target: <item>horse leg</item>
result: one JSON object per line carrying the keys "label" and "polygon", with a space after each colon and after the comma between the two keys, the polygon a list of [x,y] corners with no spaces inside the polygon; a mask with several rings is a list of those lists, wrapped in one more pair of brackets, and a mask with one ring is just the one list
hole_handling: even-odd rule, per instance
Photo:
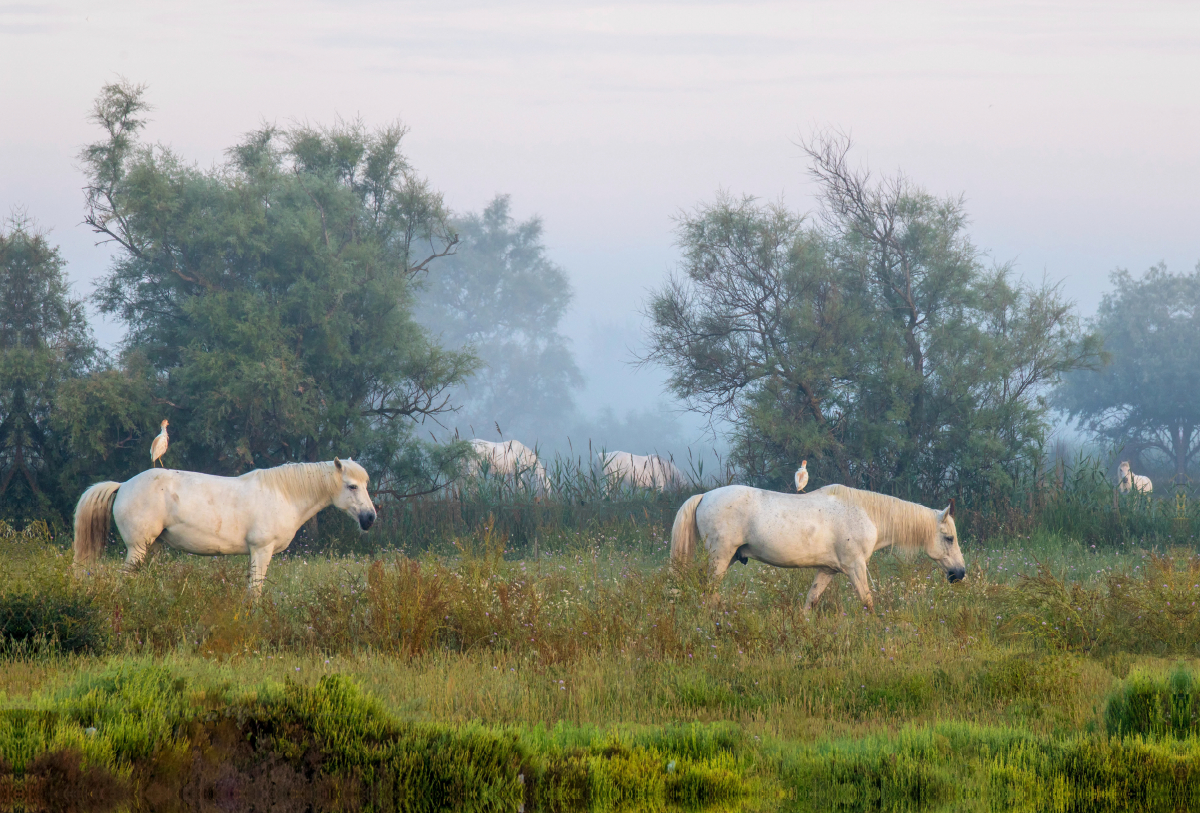
{"label": "horse leg", "polygon": [[273,546],[265,546],[260,548],[255,548],[251,551],[250,560],[250,571],[249,592],[255,599],[261,595],[266,574],[273,552]]}
{"label": "horse leg", "polygon": [[847,574],[852,584],[855,588],[863,604],[869,612],[874,613],[873,598],[871,592],[866,561],[864,560],[855,564]]}
{"label": "horse leg", "polygon": [[148,543],[143,543],[137,542],[127,545],[127,555],[125,561],[121,567],[122,574],[131,574],[141,565],[153,544],[153,539]]}
{"label": "horse leg", "polygon": [[715,550],[709,549],[711,572],[713,579],[712,592],[709,597],[708,602],[712,607],[720,603],[719,586],[726,572],[732,563],[732,555],[726,550]]}
{"label": "horse leg", "polygon": [[126,543],[127,553],[125,560],[121,567],[121,573],[128,574],[134,572],[143,562],[152,548],[164,531],[163,524],[144,519],[140,522],[133,521],[126,515],[118,516],[114,514],[118,531]]}
{"label": "horse leg", "polygon": [[822,568],[818,570],[817,575],[807,595],[804,607],[806,613],[810,611],[831,581],[835,574],[834,571]]}

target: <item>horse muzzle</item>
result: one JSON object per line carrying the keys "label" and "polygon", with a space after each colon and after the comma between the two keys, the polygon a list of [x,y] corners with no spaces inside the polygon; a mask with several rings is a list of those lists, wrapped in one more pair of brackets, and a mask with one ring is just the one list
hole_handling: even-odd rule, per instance
{"label": "horse muzzle", "polygon": [[956,583],[965,579],[966,573],[965,567],[955,567],[957,568],[952,568],[947,571],[947,578],[950,583]]}
{"label": "horse muzzle", "polygon": [[358,521],[362,530],[367,531],[373,524],[376,518],[376,512],[363,512],[358,515]]}

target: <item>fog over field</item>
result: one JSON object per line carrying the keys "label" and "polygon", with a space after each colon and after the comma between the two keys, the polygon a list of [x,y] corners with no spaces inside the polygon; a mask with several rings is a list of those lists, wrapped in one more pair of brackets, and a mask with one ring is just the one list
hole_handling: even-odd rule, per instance
{"label": "fog over field", "polygon": [[[97,134],[85,116],[101,85],[121,77],[146,85],[154,110],[146,135],[207,167],[244,133],[266,122],[327,124],[360,116],[369,128],[401,119],[409,128],[404,153],[457,214],[481,212],[497,194],[509,194],[515,222],[541,217],[547,258],[566,273],[575,294],[558,329],[570,342],[583,384],[573,392],[578,414],[563,424],[611,448],[661,441],[664,451],[712,443],[699,416],[679,413],[661,370],[630,365],[645,344],[643,306],[679,261],[674,231],[679,216],[725,191],[779,201],[800,212],[816,208],[799,139],[819,128],[840,128],[855,137],[854,158],[885,174],[900,170],[935,195],[966,195],[974,242],[1029,280],[1059,279],[1085,315],[1094,312],[1114,267],[1139,272],[1162,260],[1174,271],[1190,269],[1199,258],[1200,114],[1193,85],[1200,70],[1200,9],[1188,3],[1133,4],[781,3],[257,3],[214,2],[188,8],[141,2],[0,4],[0,72],[5,77],[0,134],[0,208],[22,207],[60,246],[80,294],[106,269],[109,255],[84,225],[78,151]],[[96,320],[98,338],[109,346],[120,341],[120,326]],[[558,449],[561,435],[538,440]]]}

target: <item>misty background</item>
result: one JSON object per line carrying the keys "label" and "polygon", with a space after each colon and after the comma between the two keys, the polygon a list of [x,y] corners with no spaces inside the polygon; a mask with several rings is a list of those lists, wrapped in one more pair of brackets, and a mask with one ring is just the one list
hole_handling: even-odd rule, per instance
{"label": "misty background", "polygon": [[[936,195],[966,194],[974,242],[1029,281],[1059,280],[1085,316],[1095,311],[1114,267],[1141,271],[1161,261],[1174,271],[1189,270],[1200,256],[1197,138],[1200,122],[1191,87],[1200,59],[1200,11],[1185,3],[1071,5],[908,3],[586,4],[371,3],[209,4],[192,10],[121,2],[0,6],[0,68],[6,78],[0,145],[0,202],[26,210],[60,247],[78,294],[89,294],[111,258],[82,221],[78,149],[95,136],[85,115],[99,86],[120,76],[148,84],[155,109],[145,135],[208,167],[247,131],[263,123],[328,122],[359,117],[372,126],[399,120],[409,126],[404,152],[464,225],[505,200],[507,229],[538,231],[528,245],[544,279],[557,278],[556,320],[539,325],[545,335],[471,334],[425,298],[421,319],[497,364],[519,349],[556,383],[544,391],[491,392],[485,378],[469,385],[464,410],[450,422],[422,427],[437,436],[464,430],[495,440],[497,433],[561,452],[566,439],[641,452],[722,446],[665,391],[663,371],[630,364],[645,347],[644,303],[680,261],[673,232],[679,217],[723,189],[808,211],[816,209],[798,138],[830,124],[853,132],[857,159],[883,173],[900,169]],[[99,341],[114,347],[121,329],[93,314]]]}

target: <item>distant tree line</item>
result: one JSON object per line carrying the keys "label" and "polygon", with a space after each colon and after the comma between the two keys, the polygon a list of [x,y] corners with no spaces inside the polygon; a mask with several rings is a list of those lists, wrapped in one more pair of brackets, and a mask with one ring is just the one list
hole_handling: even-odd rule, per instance
{"label": "distant tree line", "polygon": [[1137,279],[1124,269],[1112,273],[1113,290],[1104,296],[1092,326],[1103,338],[1110,362],[1097,372],[1079,371],[1068,374],[1059,391],[1057,405],[1098,438],[1121,450],[1139,473],[1155,468],[1182,484],[1200,461],[1200,265],[1190,274],[1172,274],[1160,263]]}
{"label": "distant tree line", "polygon": [[540,222],[514,223],[503,195],[481,214],[454,218],[432,186],[414,171],[401,149],[405,128],[395,124],[372,132],[356,121],[331,127],[261,128],[230,148],[220,166],[202,170],[167,148],[141,141],[150,108],[143,87],[121,82],[104,86],[90,115],[103,136],[79,155],[86,179],[86,224],[117,252],[93,299],[100,312],[124,324],[125,337],[113,354],[97,347],[82,302],[70,294],[61,255],[32,221],[19,213],[0,232],[0,516],[20,524],[39,518],[66,523],[81,490],[96,479],[125,479],[149,466],[149,442],[162,418],[170,419],[171,444],[165,462],[170,467],[232,475],[259,467],[353,455],[371,470],[377,495],[399,497],[435,490],[456,474],[466,445],[422,439],[421,428],[466,404],[491,409],[566,411],[581,375],[556,328],[571,294],[564,272],[545,258]]}
{"label": "distant tree line", "polygon": [[[531,434],[566,426],[582,377],[559,326],[572,296],[566,274],[546,257],[540,220],[515,221],[508,197],[498,196],[481,213],[455,217],[402,153],[403,127],[369,130],[356,121],[329,127],[260,128],[229,149],[222,164],[202,170],[168,149],[141,141],[149,110],[144,88],[121,82],[104,87],[91,114],[102,136],[79,156],[86,179],[85,222],[117,251],[95,294],[94,305],[127,329],[114,352],[97,347],[81,299],[71,296],[61,255],[30,219],[18,212],[0,230],[0,517],[21,524],[40,518],[65,524],[82,489],[98,479],[124,480],[149,466],[149,442],[164,417],[172,424],[167,466],[231,475],[259,467],[353,455],[367,465],[381,496],[401,497],[435,490],[455,474],[466,445],[432,438],[426,429],[486,421]],[[1093,324],[1083,325],[1056,285],[1025,286],[1006,265],[989,265],[971,240],[963,200],[931,196],[903,176],[877,178],[848,164],[848,140],[823,136],[806,145],[823,204],[815,217],[725,193],[680,219],[681,270],[650,299],[650,361],[669,370],[671,391],[689,408],[709,415],[732,442],[733,460],[745,481],[785,489],[799,460],[808,459],[814,485],[834,481],[927,498],[1004,493],[1040,453],[1055,406],[1112,442],[1132,443],[1135,452],[1168,456],[1182,473],[1200,454],[1196,347],[1200,347],[1200,273],[1176,277],[1159,268],[1138,281],[1121,271]]]}
{"label": "distant tree line", "polygon": [[[990,264],[970,239],[963,198],[935,198],[904,176],[878,177],[849,163],[850,140],[826,133],[804,144],[822,207],[812,218],[776,205],[724,194],[681,218],[678,233],[683,269],[651,298],[652,342],[646,360],[669,368],[671,389],[689,406],[731,427],[734,461],[751,483],[785,489],[799,460],[807,459],[815,482],[845,482],[869,489],[940,500],[951,494],[983,499],[1003,496],[1040,461],[1055,405],[1110,439],[1127,439],[1171,453],[1182,468],[1195,452],[1197,394],[1195,278],[1173,278],[1157,270],[1139,284],[1120,274],[1094,325],[1084,326],[1056,284],[1027,285],[1017,280],[1010,266]],[[1064,376],[1068,384],[1053,403]]]}

